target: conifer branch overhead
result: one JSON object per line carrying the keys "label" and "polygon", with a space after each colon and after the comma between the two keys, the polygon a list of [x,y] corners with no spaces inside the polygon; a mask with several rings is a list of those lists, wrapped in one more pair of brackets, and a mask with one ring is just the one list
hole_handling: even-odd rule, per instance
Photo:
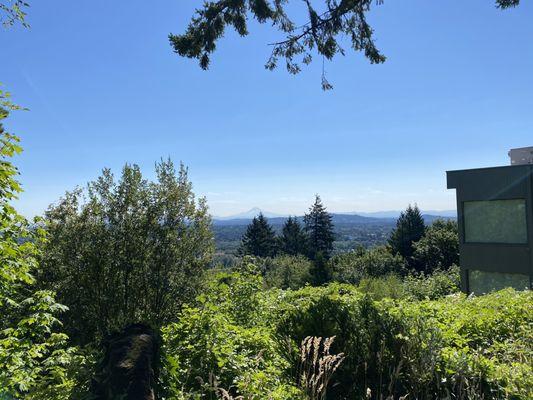
{"label": "conifer branch overhead", "polygon": [[[279,62],[283,61],[288,72],[292,74],[300,73],[302,64],[310,64],[315,54],[331,61],[337,54],[345,55],[345,49],[338,43],[347,38],[353,50],[357,52],[362,51],[369,61],[376,64],[385,62],[386,58],[376,46],[373,35],[374,31],[367,21],[367,14],[373,5],[381,5],[385,0],[303,0],[308,20],[302,25],[297,26],[288,14],[286,9],[291,0],[219,0],[217,1],[205,1],[202,7],[197,10],[184,34],[170,34],[169,39],[174,51],[181,56],[198,60],[202,69],[208,69],[211,55],[216,49],[217,41],[223,37],[227,26],[233,27],[240,36],[247,36],[249,19],[255,19],[260,23],[269,23],[284,35],[282,39],[271,42],[272,52],[265,65],[267,69],[272,70],[278,67]],[[496,6],[501,9],[519,6],[519,0],[496,0]],[[323,76],[322,85],[324,90],[333,88]]]}

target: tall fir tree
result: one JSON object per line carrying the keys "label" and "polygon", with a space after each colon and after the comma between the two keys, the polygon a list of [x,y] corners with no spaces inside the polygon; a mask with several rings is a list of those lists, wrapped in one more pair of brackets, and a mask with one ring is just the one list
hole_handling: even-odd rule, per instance
{"label": "tall fir tree", "polygon": [[278,248],[278,240],[276,237],[273,229],[261,212],[257,217],[254,217],[252,221],[248,226],[246,231],[242,238],[241,245],[239,251],[242,254],[247,255],[251,255],[259,257],[272,257],[276,255]]}
{"label": "tall fir tree", "polygon": [[396,227],[391,234],[388,242],[391,249],[394,254],[399,254],[404,257],[410,266],[416,269],[416,263],[413,258],[414,248],[413,244],[419,241],[424,236],[426,228],[422,215],[416,203],[414,207],[410,205],[408,207],[405,211],[401,213],[396,223]]}
{"label": "tall fir tree", "polygon": [[290,255],[294,255],[307,254],[307,237],[296,217],[289,217],[285,223],[283,227],[282,234],[280,240],[280,250],[284,253]]}
{"label": "tall fir tree", "polygon": [[314,267],[312,271],[315,284],[319,285],[328,281],[327,261],[330,257],[333,250],[334,235],[332,217],[327,211],[322,203],[319,195],[316,195],[314,204],[310,208],[309,213],[304,216],[305,227],[305,231],[308,237],[308,255],[310,259],[314,261]]}

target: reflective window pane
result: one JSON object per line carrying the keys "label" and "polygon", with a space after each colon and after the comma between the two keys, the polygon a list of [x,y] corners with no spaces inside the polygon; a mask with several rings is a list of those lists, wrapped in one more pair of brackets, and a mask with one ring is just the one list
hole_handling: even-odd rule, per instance
{"label": "reflective window pane", "polygon": [[490,272],[475,270],[469,270],[469,288],[470,292],[479,295],[503,289],[509,287],[519,290],[529,289],[530,284],[529,276],[521,274],[515,274],[494,272]]}
{"label": "reflective window pane", "polygon": [[463,208],[465,231],[465,241],[473,243],[513,243],[520,244],[527,243],[526,201],[523,199],[511,200],[474,201],[464,202]]}

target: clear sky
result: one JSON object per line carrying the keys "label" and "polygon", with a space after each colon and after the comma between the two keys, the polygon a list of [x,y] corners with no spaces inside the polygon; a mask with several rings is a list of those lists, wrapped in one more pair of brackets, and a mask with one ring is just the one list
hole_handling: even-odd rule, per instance
{"label": "clear sky", "polygon": [[331,211],[372,211],[404,208],[409,202],[416,202],[424,209],[454,209],[454,191],[446,191],[445,170],[508,164],[507,149],[533,144],[533,2],[525,1],[515,10],[497,11],[493,0],[387,1],[376,7],[370,16],[378,46],[389,59],[384,65],[370,65],[362,54],[350,52],[325,66],[334,91],[324,92],[320,88],[321,61],[293,77],[283,69],[268,73],[263,67],[270,51],[267,44],[280,36],[269,27],[252,24],[250,37],[242,39],[230,31],[220,43],[209,72],[202,71],[194,61],[177,57],[168,45],[167,34],[183,32],[199,0],[147,1],[72,1],[31,1],[29,15],[30,29],[14,28],[0,32],[0,81],[29,112],[16,112],[6,126],[23,138],[24,154],[17,159],[25,190],[18,207],[25,215],[39,214],[66,191],[95,178],[105,165],[118,172],[124,163],[137,163],[152,178],[154,162],[164,156],[188,165],[196,193],[207,197],[213,215],[230,215],[256,206],[277,213],[303,213],[318,192]]}

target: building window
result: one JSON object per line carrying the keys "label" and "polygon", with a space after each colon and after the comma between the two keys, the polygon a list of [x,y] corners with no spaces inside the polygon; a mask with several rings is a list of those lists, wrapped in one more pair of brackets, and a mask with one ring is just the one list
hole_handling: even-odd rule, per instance
{"label": "building window", "polygon": [[470,201],[463,203],[465,243],[497,243],[524,244],[528,242],[527,234],[526,203],[524,199],[517,199],[513,200]]}
{"label": "building window", "polygon": [[494,272],[489,272],[477,270],[469,270],[468,272],[469,292],[479,295],[503,289],[509,287],[519,290],[524,290],[530,288],[530,283],[529,276],[522,274],[517,274]]}

